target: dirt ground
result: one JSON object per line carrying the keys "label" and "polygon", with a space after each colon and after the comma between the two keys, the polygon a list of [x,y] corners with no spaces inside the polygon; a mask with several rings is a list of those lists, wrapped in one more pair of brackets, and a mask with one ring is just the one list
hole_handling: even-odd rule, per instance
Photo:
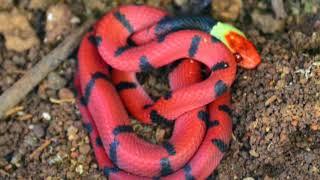
{"label": "dirt ground", "polygon": [[[183,0],[147,0],[146,4],[164,7],[173,13],[180,14],[188,12],[210,14],[219,19],[231,22],[243,30],[259,49],[263,63],[255,70],[238,69],[237,78],[232,90],[233,118],[233,138],[229,150],[219,166],[208,179],[320,179],[320,9],[320,0],[285,1],[284,8],[267,1],[250,0],[246,1],[236,0],[214,1],[214,5],[197,12]],[[5,121],[0,121],[0,179],[105,179],[97,167],[87,134],[82,126],[80,114],[74,102],[73,85],[72,79],[76,64],[74,53],[32,91],[16,108],[11,111]],[[0,0],[0,94],[6,90],[40,59],[49,52],[75,28],[90,16],[100,17],[103,13],[120,4],[135,2],[128,0],[119,1],[100,0],[84,1],[78,0],[52,1],[34,0]],[[155,72],[150,75],[142,75],[145,86],[153,95],[158,96],[168,89],[162,72]],[[135,123],[135,129],[147,139],[155,142],[167,135],[170,130],[156,126],[144,127]],[[1,26],[10,23],[12,29]],[[48,21],[56,16],[59,21]],[[206,0],[195,5],[201,7]],[[138,0],[139,4],[144,0]]]}

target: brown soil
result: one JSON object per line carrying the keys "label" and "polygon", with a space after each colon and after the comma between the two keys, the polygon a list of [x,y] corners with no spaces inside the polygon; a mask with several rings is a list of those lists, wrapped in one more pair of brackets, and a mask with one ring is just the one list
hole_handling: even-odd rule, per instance
{"label": "brown soil", "polygon": [[[228,152],[218,168],[209,179],[272,179],[320,179],[320,23],[320,17],[315,15],[319,12],[320,3],[308,4],[304,1],[286,4],[287,17],[283,20],[274,19],[271,5],[266,2],[251,0],[242,2],[242,10],[235,24],[243,30],[259,49],[263,62],[256,70],[247,70],[239,69],[237,79],[233,87],[233,103],[234,109],[233,116],[234,130],[232,143]],[[83,128],[79,112],[75,104],[70,101],[62,102],[55,100],[74,98],[70,91],[74,90],[72,80],[76,65],[74,56],[70,56],[66,61],[24,99],[17,109],[4,121],[0,121],[0,179],[25,179],[33,177],[37,179],[70,179],[81,178],[86,179],[93,178],[104,179],[103,174],[97,170],[97,165],[86,133]],[[29,50],[19,53],[5,49],[5,37],[0,34],[0,94],[8,88],[42,57],[49,52],[56,44],[43,44],[45,13],[49,7],[45,6],[38,10],[33,10],[28,7],[29,0],[21,0],[5,6],[4,11],[15,7],[29,13],[31,25],[36,31],[38,37],[41,41],[41,47],[34,47]],[[80,20],[92,15],[99,16],[105,11],[116,5],[116,1],[95,0],[91,2],[104,3],[104,8],[100,9],[91,4],[89,8],[79,0],[69,0],[65,3]],[[134,123],[139,134],[153,142],[161,141],[163,137],[170,133],[170,129],[157,126],[143,127]],[[163,71],[141,78],[146,82],[145,87],[150,90],[150,84],[155,86],[152,91],[154,96],[160,96],[167,88],[164,76],[159,80],[154,79]],[[278,29],[267,30],[268,26],[261,26],[263,18],[269,16],[275,21],[281,21]],[[164,0],[160,3],[151,0],[147,3],[165,7],[172,12],[176,11],[170,0]],[[255,22],[251,17],[252,13],[262,13],[255,16]]]}

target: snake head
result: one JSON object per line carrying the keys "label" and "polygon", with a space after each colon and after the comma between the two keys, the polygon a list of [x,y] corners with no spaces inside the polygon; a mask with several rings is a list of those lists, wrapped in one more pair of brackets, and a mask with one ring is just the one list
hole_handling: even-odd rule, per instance
{"label": "snake head", "polygon": [[234,27],[228,24],[219,22],[212,28],[210,34],[218,39],[227,46],[229,50],[233,53],[236,61],[239,66],[248,69],[252,69],[256,67],[261,61],[261,59],[259,54],[252,42],[247,39],[245,35],[241,31]]}

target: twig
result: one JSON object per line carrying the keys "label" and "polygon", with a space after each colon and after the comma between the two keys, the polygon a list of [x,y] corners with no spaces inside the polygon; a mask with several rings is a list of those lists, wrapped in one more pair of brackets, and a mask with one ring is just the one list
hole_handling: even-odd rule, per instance
{"label": "twig", "polygon": [[94,21],[93,19],[90,19],[82,26],[75,31],[63,41],[63,42],[47,55],[43,58],[19,80],[11,87],[4,92],[0,97],[0,120],[4,119],[6,111],[10,109],[16,105],[36,86],[46,77],[48,73],[52,71],[58,67],[78,45],[83,34],[93,25]]}
{"label": "twig", "polygon": [[51,103],[58,104],[69,103],[74,104],[75,103],[75,99],[73,98],[59,99],[51,98],[49,99]]}
{"label": "twig", "polygon": [[16,106],[18,107],[14,107],[7,110],[5,114],[6,117],[10,116],[18,112],[23,110],[25,108],[22,106]]}
{"label": "twig", "polygon": [[31,114],[27,114],[23,115],[17,118],[19,121],[24,121],[32,119],[33,115]]}
{"label": "twig", "polygon": [[42,144],[30,154],[29,158],[32,159],[34,159],[38,154],[39,156],[39,153],[43,151],[46,147],[50,145],[51,141],[52,140],[44,140],[46,141]]}

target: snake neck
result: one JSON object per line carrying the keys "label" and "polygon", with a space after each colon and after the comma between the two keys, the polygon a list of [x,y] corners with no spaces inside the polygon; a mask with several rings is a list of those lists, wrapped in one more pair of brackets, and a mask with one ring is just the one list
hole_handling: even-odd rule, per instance
{"label": "snake neck", "polygon": [[162,35],[177,31],[186,29],[197,30],[203,31],[209,33],[212,29],[217,23],[218,22],[208,16],[184,16],[176,17],[166,16],[158,22],[155,28],[156,34],[158,35]]}
{"label": "snake neck", "polygon": [[226,37],[230,32],[234,32],[245,37],[244,33],[240,31],[240,30],[229,24],[220,22],[218,22],[213,26],[212,27],[210,31],[210,35],[211,35],[219,40],[224,44],[231,50],[232,49],[226,38]]}

